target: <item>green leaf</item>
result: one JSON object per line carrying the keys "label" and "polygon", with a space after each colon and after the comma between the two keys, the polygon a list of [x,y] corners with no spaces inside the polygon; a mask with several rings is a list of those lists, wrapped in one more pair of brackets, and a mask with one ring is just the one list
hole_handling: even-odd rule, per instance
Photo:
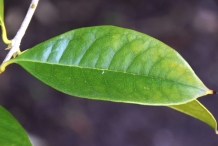
{"label": "green leaf", "polygon": [[17,121],[10,113],[1,106],[0,107],[0,145],[3,146],[31,146],[31,144],[27,134],[20,124]]}
{"label": "green leaf", "polygon": [[161,42],[149,36],[132,30],[111,26],[99,26],[77,29],[58,36],[36,46],[26,51],[18,57],[7,62],[1,67],[2,72],[5,66],[11,63],[16,63],[20,65],[37,78],[52,87],[60,91],[71,95],[85,98],[103,100],[119,102],[134,103],[146,105],[170,105],[186,103],[199,97],[214,92],[206,87],[197,76],[185,60],[173,49]]}
{"label": "green leaf", "polygon": [[4,21],[4,0],[0,0],[0,26]]}
{"label": "green leaf", "polygon": [[183,104],[179,105],[175,105],[169,106],[169,107],[179,111],[196,118],[206,123],[214,129],[217,134],[218,134],[217,129],[217,123],[215,119],[211,113],[197,100],[193,100],[193,101]]}

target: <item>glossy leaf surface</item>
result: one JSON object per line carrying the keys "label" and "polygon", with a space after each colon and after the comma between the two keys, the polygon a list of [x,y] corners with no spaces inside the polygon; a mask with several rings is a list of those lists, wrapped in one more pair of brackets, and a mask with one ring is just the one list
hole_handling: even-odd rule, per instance
{"label": "glossy leaf surface", "polygon": [[4,0],[0,0],[0,26],[4,21]]}
{"label": "glossy leaf surface", "polygon": [[26,51],[18,57],[4,64],[16,63],[20,65],[37,78],[52,87],[62,92],[75,96],[86,98],[119,102],[134,103],[146,105],[171,105],[185,103],[211,92],[200,80],[184,59],[173,49],[161,42],[149,36],[132,30],[111,26],[100,26],[96,27],[92,27],[77,29],[58,36],[36,46]]}
{"label": "glossy leaf surface", "polygon": [[217,123],[215,119],[211,113],[197,100],[193,100],[193,101],[183,104],[179,105],[173,105],[169,107],[179,111],[196,118],[206,123],[214,129],[217,134],[218,134],[217,129]]}
{"label": "glossy leaf surface", "polygon": [[25,131],[13,116],[6,110],[1,106],[0,107],[0,145],[3,146],[31,146],[31,144],[27,134]]}

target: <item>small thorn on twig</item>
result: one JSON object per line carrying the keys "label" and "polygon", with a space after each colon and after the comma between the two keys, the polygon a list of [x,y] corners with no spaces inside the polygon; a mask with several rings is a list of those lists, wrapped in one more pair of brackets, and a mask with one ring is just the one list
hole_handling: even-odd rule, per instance
{"label": "small thorn on twig", "polygon": [[13,47],[12,46],[10,43],[7,48],[4,50],[9,50]]}

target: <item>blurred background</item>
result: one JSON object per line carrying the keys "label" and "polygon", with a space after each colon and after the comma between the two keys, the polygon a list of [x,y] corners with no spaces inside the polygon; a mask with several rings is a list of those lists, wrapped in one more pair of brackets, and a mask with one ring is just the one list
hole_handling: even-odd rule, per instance
{"label": "blurred background", "polygon": [[[2,105],[14,115],[30,135],[35,146],[216,146],[218,142],[218,137],[213,130],[207,125],[200,121],[166,107],[153,107],[101,101],[97,101],[72,97],[57,91],[40,82],[20,67],[17,65],[10,65],[5,72],[0,75],[0,104]],[[217,48],[218,44],[218,3],[214,0],[103,0],[40,0],[38,7],[24,38],[21,45],[21,50],[24,50],[57,35],[76,28],[99,25],[114,25],[133,29],[150,35],[162,41],[177,50],[187,61],[206,86],[214,90],[218,90],[218,52]],[[18,30],[30,4],[30,0],[5,0],[5,21],[9,38],[12,39]],[[217,95],[211,95],[199,99],[214,115],[218,120],[218,99]],[[3,49],[8,47],[0,41],[0,58],[2,61],[8,52]]]}

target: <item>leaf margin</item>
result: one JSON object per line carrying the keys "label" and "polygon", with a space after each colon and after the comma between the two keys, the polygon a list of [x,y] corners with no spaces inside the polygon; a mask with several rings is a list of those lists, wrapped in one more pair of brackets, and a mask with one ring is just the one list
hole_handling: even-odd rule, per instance
{"label": "leaf margin", "polygon": [[[8,136],[10,132],[10,135],[14,137],[12,139],[11,137],[10,145],[19,146],[17,145],[21,144],[24,146],[32,146],[32,144],[28,135],[26,131],[20,124],[14,116],[2,106],[0,104],[0,129],[6,129],[4,130],[8,132],[4,132],[7,133],[7,137]],[[7,138],[2,138],[1,141],[2,142],[8,142],[7,140],[9,137]],[[0,138],[2,134],[5,134],[0,131],[0,132]],[[6,124],[6,128],[4,127]],[[22,143],[19,142],[22,141]],[[24,143],[25,145],[23,145]],[[18,142],[20,143],[17,143]],[[3,139],[3,141],[2,140]]]}
{"label": "leaf margin", "polygon": [[[217,126],[217,122],[212,113],[202,104],[201,103],[201,102],[197,100],[193,100],[193,101],[183,104],[177,105],[168,106],[168,107],[180,112],[186,114],[199,120],[205,123],[215,130],[215,133],[218,134]],[[196,107],[201,109],[195,110],[197,109],[192,107]],[[202,113],[203,113],[205,117],[202,117]],[[198,111],[198,110],[200,111],[201,110],[200,114]],[[187,110],[187,109],[191,109],[192,110]]]}

